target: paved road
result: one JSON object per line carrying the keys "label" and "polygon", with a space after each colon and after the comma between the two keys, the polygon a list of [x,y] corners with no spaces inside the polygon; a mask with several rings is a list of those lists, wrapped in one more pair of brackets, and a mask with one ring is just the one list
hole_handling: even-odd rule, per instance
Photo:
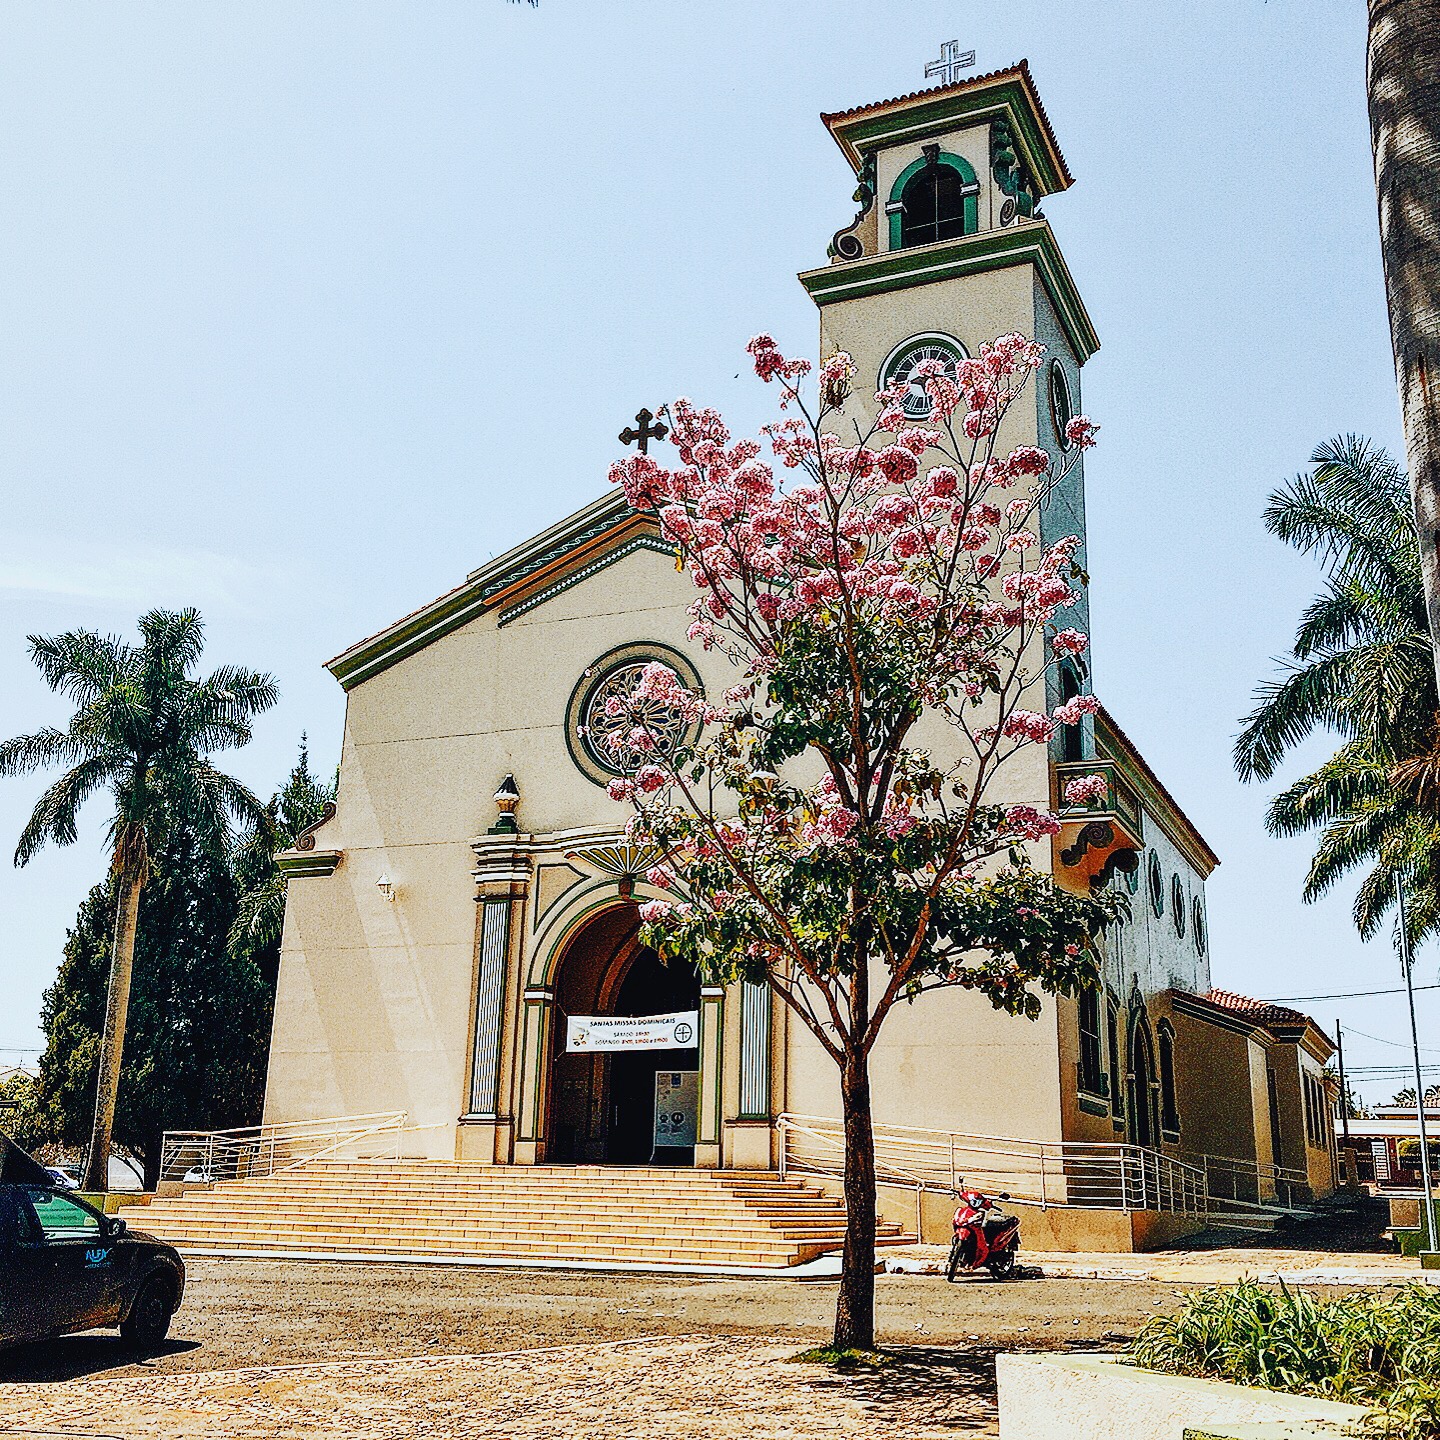
{"label": "paved road", "polygon": [[[110,1331],[69,1337],[0,1354],[0,1383],[225,1369],[248,1365],[517,1350],[576,1342],[704,1334],[793,1335],[798,1349],[827,1339],[835,1301],[834,1283],[781,1280],[713,1280],[360,1264],[197,1259],[191,1262],[185,1304],[175,1320],[166,1352],[137,1365]],[[1176,1285],[1128,1281],[1049,1279],[996,1283],[985,1277],[950,1285],[937,1276],[878,1276],[878,1335],[882,1344],[967,1344],[983,1350],[1000,1345],[1105,1345],[1130,1334],[1145,1317],[1176,1302]]]}

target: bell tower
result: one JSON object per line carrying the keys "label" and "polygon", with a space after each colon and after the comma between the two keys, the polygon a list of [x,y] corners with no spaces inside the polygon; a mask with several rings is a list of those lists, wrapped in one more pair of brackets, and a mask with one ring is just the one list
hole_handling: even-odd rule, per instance
{"label": "bell tower", "polygon": [[[858,365],[857,397],[904,379],[925,359],[953,364],[999,334],[1016,331],[1046,345],[1046,357],[1031,394],[1005,420],[1004,446],[1037,445],[1058,459],[1066,449],[1065,424],[1082,411],[1080,371],[1100,343],[1040,204],[1074,183],[1024,61],[1010,69],[821,117],[857,177],[858,214],[830,240],[828,264],[798,277],[820,311],[820,356],[846,350]],[[1081,537],[1080,565],[1086,565],[1083,466],[1076,460],[1063,484],[1052,490],[1040,513],[1041,540],[1047,544],[1072,533]],[[918,383],[904,405],[919,423],[929,414],[929,399]],[[1067,622],[1089,632],[1088,605],[1082,595]],[[1089,691],[1088,672],[1069,677],[1068,684]]]}

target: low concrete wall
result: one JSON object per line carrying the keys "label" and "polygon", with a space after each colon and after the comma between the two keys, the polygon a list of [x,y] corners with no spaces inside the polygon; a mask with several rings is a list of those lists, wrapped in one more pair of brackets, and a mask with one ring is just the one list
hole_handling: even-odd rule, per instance
{"label": "low concrete wall", "polygon": [[[1160,1248],[1205,1227],[1200,1218],[1165,1213],[1041,1206],[1017,1200],[1003,1203],[1021,1218],[1021,1250],[1068,1253],[1130,1253]],[[925,1243],[949,1245],[956,1199],[928,1191],[921,1196],[921,1238]],[[882,1184],[877,1190],[878,1207],[883,1218],[913,1232],[917,1219],[916,1191]],[[837,1181],[825,1187],[843,1195]]]}
{"label": "low concrete wall", "polygon": [[1167,1376],[1120,1363],[1114,1356],[1002,1354],[997,1359],[1001,1440],[1181,1440],[1194,1432],[1210,1437],[1273,1435],[1277,1440],[1304,1437],[1335,1437],[1352,1431],[1363,1422],[1366,1412],[1358,1407],[1220,1382]]}

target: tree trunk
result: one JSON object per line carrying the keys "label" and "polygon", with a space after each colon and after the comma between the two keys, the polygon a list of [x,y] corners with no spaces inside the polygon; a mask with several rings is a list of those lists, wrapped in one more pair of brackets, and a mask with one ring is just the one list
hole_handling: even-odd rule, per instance
{"label": "tree trunk", "polygon": [[130,873],[117,876],[117,903],[104,1025],[101,1039],[95,1111],[82,1188],[88,1191],[108,1191],[108,1170],[131,984],[142,879]]}
{"label": "tree trunk", "polygon": [[835,1350],[873,1350],[876,1236],[876,1182],[874,1141],[867,1054],[847,1055],[841,1078],[845,1139],[844,1191],[847,1222],[833,1340]]}
{"label": "tree trunk", "polygon": [[1419,537],[1423,580],[1437,673],[1440,684],[1440,9],[1435,0],[1369,0],[1368,91],[1383,263],[1411,489]]}
{"label": "tree trunk", "polygon": [[163,1154],[163,1137],[157,1136],[147,1143],[140,1155],[143,1169],[142,1178],[142,1189],[147,1192],[153,1192],[157,1189],[161,1177]]}

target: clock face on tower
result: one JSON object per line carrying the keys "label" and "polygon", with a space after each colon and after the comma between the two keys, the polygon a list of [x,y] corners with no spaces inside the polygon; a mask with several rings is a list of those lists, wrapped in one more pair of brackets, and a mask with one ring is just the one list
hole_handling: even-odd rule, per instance
{"label": "clock face on tower", "polygon": [[881,370],[879,389],[898,384],[907,387],[900,405],[908,418],[919,423],[930,416],[932,403],[921,378],[914,373],[925,361],[940,361],[949,380],[956,380],[956,364],[968,354],[959,341],[948,335],[931,333],[911,337],[893,350]]}

